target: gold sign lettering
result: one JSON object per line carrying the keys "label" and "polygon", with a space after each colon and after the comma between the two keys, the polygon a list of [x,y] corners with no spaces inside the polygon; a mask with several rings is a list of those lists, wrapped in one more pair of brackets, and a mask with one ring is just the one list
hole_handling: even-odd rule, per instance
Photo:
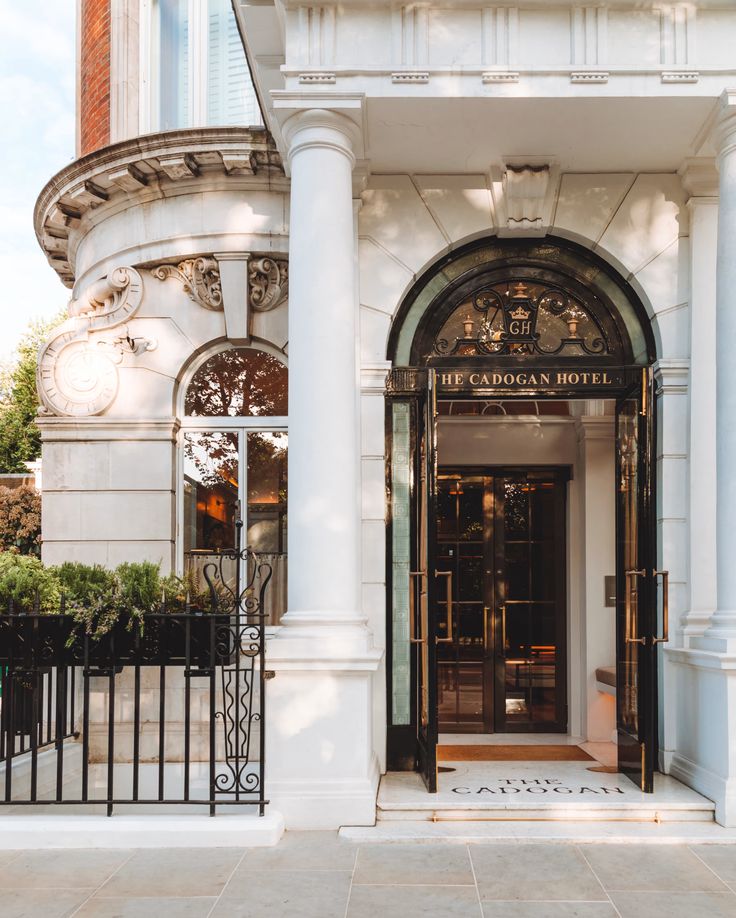
{"label": "gold sign lettering", "polygon": [[484,372],[478,371],[438,371],[437,379],[440,387],[453,388],[504,388],[513,389],[517,388],[558,387],[566,388],[614,386],[621,383],[620,379],[612,378],[608,371],[574,370],[567,369],[554,371],[524,371],[520,370]]}

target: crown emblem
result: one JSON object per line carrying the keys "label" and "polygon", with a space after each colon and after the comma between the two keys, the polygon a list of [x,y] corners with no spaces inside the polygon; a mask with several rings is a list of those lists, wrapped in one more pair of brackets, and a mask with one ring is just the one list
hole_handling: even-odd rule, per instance
{"label": "crown emblem", "polygon": [[513,319],[524,320],[528,319],[531,313],[529,310],[525,309],[521,306],[519,306],[514,310],[510,314]]}

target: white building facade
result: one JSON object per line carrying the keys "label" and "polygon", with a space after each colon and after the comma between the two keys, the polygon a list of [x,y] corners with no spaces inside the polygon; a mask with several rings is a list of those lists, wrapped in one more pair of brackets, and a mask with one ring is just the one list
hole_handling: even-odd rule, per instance
{"label": "white building facade", "polygon": [[35,208],[38,239],[72,294],[69,318],[39,354],[43,457],[43,550],[45,562],[152,560],[181,571],[191,550],[228,548],[238,506],[251,547],[280,556],[279,587],[267,648],[267,796],[291,828],[371,825],[382,773],[417,769],[436,790],[439,735],[554,733],[604,743],[617,736],[621,769],[649,792],[655,772],[669,774],[715,802],[718,823],[736,826],[736,365],[730,350],[736,325],[736,10],[728,0],[581,4],[554,2],[304,6],[281,2],[112,0],[109,143],[82,156],[47,183]]}

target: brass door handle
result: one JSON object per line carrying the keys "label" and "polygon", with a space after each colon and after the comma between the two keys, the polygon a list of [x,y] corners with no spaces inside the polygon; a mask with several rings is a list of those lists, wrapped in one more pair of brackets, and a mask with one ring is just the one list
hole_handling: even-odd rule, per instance
{"label": "brass door handle", "polygon": [[[415,593],[415,586],[413,582],[410,582],[409,601],[409,639],[410,643],[420,644],[425,642],[425,638],[421,637],[417,639],[416,635]],[[411,581],[411,578],[421,578],[425,576],[427,572],[421,571],[411,571],[409,575]]]}
{"label": "brass door handle", "polygon": [[490,606],[483,606],[483,648],[484,652],[488,652],[488,621],[490,610]]}
{"label": "brass door handle", "polygon": [[669,642],[669,571],[665,570],[656,570],[653,572],[655,577],[662,577],[663,597],[663,637],[654,637],[653,644]]}
{"label": "brass door handle", "polygon": [[442,638],[436,637],[436,643],[450,643],[453,641],[452,618],[452,594],[453,576],[452,571],[435,571],[435,577],[443,576],[446,577],[446,624],[447,636]]}
{"label": "brass door handle", "polygon": [[[633,569],[625,571],[625,587],[624,591],[625,597],[625,616],[627,631],[631,623],[631,612],[630,597],[629,578],[633,576],[646,576],[646,570]],[[627,634],[626,639],[626,643],[638,643],[643,645],[646,641],[646,637],[632,637]]]}
{"label": "brass door handle", "polygon": [[502,633],[501,650],[501,656],[505,655],[506,647],[506,605],[505,603],[500,606],[501,612]]}

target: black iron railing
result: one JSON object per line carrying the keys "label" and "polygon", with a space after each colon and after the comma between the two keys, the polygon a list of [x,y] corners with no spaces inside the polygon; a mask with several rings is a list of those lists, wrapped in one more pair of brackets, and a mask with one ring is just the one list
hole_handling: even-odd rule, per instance
{"label": "black iron railing", "polygon": [[77,632],[78,626],[69,615],[0,614],[0,668],[2,672],[2,708],[0,714],[0,805],[97,805],[111,816],[113,809],[142,804],[194,805],[207,807],[213,816],[221,806],[256,806],[261,816],[264,811],[265,735],[265,625],[269,616],[267,593],[273,565],[239,544],[242,527],[239,523],[237,548],[198,556],[197,564],[209,588],[208,608],[171,613],[164,610],[145,616],[143,631],[118,624],[98,641]]}

